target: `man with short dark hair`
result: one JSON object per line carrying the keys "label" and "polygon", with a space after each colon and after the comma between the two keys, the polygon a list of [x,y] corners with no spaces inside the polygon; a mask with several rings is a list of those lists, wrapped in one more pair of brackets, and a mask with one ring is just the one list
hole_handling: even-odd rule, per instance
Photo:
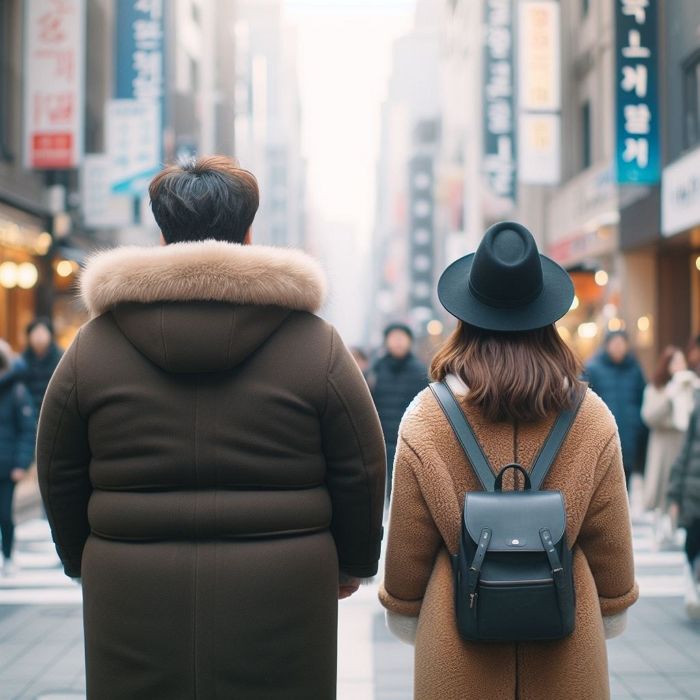
{"label": "man with short dark hair", "polygon": [[336,696],[337,601],[357,591],[361,579],[376,574],[381,542],[385,457],[380,425],[365,380],[335,329],[315,315],[323,302],[326,284],[319,264],[300,251],[251,245],[251,225],[259,202],[256,178],[220,155],[167,168],[150,185],[151,204],[166,246],[115,249],[92,258],[81,278],[82,296],[92,316],[65,355],[47,392],[39,428],[38,465],[41,489],[54,539],[67,575],[82,578],[86,640],[87,695],[104,700],[140,699],[243,698],[250,700],[329,698]]}
{"label": "man with short dark hair", "polygon": [[384,335],[385,354],[374,365],[372,372],[372,393],[381,422],[387,450],[387,501],[390,498],[394,459],[398,437],[399,425],[406,409],[415,396],[427,386],[427,369],[412,352],[414,338],[412,330],[404,323],[393,323],[385,328]]}

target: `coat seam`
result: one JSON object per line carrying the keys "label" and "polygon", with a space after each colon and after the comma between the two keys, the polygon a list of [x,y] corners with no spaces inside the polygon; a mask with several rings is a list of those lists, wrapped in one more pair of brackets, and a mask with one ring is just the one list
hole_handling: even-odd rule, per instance
{"label": "coat seam", "polygon": [[335,338],[335,333],[334,329],[331,329],[330,348],[328,362],[326,372],[327,381],[326,384],[325,401],[322,414],[326,414],[329,404],[329,387],[332,382],[331,374],[333,361]]}
{"label": "coat seam", "polygon": [[85,422],[85,419],[81,413],[78,386],[78,358],[80,349],[79,347],[83,328],[80,328],[76,337],[76,347],[73,359],[73,364],[74,382],[76,401],[76,411],[83,422]]}
{"label": "coat seam", "polygon": [[[61,425],[71,398],[75,392],[75,383],[73,383],[63,406],[54,432],[50,454],[46,472],[47,492],[44,505],[51,521],[55,521],[51,499],[52,475],[53,471],[52,467],[54,460],[55,452]],[[56,543],[60,548],[63,553],[68,551],[64,544],[56,529],[52,529],[53,536]],[[71,569],[75,568],[71,565]]]}
{"label": "coat seam", "polygon": [[[363,474],[364,478],[363,481],[367,496],[368,502],[371,502],[371,495],[369,487],[369,477],[365,455],[365,449],[362,442],[359,438],[359,433],[353,417],[344,399],[340,394],[334,383],[331,375],[329,373],[327,386],[332,387],[334,392],[344,411],[350,423],[355,440],[359,448]],[[371,544],[373,532],[370,525],[367,537],[366,545],[368,549]]]}
{"label": "coat seam", "polygon": [[233,344],[234,332],[235,327],[236,323],[236,311],[234,307],[231,314],[231,322],[229,330],[229,339],[226,358],[226,362],[230,363]]}
{"label": "coat seam", "polygon": [[199,445],[198,435],[199,401],[199,384],[197,380],[195,384],[194,399],[194,425],[193,436],[194,454],[195,482],[196,486],[193,510],[193,530],[195,537],[193,544],[194,548],[193,602],[193,658],[194,680],[194,696],[195,700],[198,696],[198,646],[197,641],[198,627],[197,623],[198,601],[198,564],[199,560],[198,527],[197,518],[200,478],[199,477],[199,457],[198,453]]}
{"label": "coat seam", "polygon": [[162,344],[163,345],[164,361],[165,367],[169,369],[169,365],[167,347],[165,334],[164,321],[164,312],[165,308],[164,305],[161,305],[160,310],[160,328]]}

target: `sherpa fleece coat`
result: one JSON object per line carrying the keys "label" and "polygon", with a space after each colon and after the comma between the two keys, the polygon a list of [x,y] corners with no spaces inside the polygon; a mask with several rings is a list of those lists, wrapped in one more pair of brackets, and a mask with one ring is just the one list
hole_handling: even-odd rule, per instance
{"label": "sherpa fleece coat", "polygon": [[336,695],[336,631],[339,569],[361,578],[377,571],[381,534],[385,468],[384,445],[379,423],[365,380],[334,329],[314,314],[321,304],[325,281],[316,263],[301,252],[209,241],[156,248],[121,248],[95,257],[82,276],[82,294],[94,318],[84,326],[62,360],[46,394],[39,427],[38,462],[41,491],[59,554],[69,577],[82,577],[88,698],[98,700],[229,700],[328,700]]}
{"label": "sherpa fleece coat", "polygon": [[[529,643],[468,643],[461,640],[456,627],[453,578],[448,552],[457,554],[465,492],[479,490],[478,481],[430,389],[419,395],[403,419],[395,466],[385,576],[379,597],[391,617],[406,616],[417,618],[415,645],[415,700],[604,700],[610,697],[603,617],[618,615],[636,601],[638,592],[634,579],[631,530],[619,439],[613,417],[600,399],[590,389],[542,488],[562,490],[567,509],[567,541],[573,549],[576,598],[576,626],[572,636],[560,641]],[[530,468],[553,423],[554,417],[529,424],[490,423],[463,402],[463,408],[494,470],[515,461]],[[513,488],[513,470],[503,479],[508,488]]]}

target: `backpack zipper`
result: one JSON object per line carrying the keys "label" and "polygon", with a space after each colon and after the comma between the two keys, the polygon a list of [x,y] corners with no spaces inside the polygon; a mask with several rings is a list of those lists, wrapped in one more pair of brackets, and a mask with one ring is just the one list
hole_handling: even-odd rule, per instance
{"label": "backpack zipper", "polygon": [[546,578],[544,579],[525,580],[507,581],[500,580],[496,581],[490,581],[481,579],[479,584],[480,586],[495,587],[500,587],[516,585],[523,586],[550,584],[554,583],[554,578]]}

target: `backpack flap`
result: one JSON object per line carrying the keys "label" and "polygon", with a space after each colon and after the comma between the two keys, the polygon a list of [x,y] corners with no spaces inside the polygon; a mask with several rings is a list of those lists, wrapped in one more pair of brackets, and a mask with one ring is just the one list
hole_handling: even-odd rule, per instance
{"label": "backpack flap", "polygon": [[470,537],[474,543],[478,543],[483,529],[488,528],[491,534],[488,550],[494,552],[544,552],[540,531],[546,528],[551,534],[551,539],[555,544],[560,542],[564,536],[566,524],[566,517],[563,497],[560,491],[513,491],[492,493],[475,492],[467,493],[464,510],[464,523]]}

